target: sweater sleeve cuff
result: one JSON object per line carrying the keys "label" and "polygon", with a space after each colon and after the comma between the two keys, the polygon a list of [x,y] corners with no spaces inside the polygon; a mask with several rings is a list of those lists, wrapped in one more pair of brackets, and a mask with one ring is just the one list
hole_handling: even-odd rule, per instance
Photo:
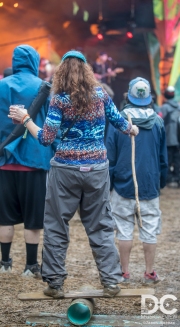
{"label": "sweater sleeve cuff", "polygon": [[40,144],[43,145],[44,145],[43,142],[43,136],[42,138],[43,134],[43,129],[41,129],[37,131],[37,138]]}
{"label": "sweater sleeve cuff", "polygon": [[124,131],[123,130],[123,134],[126,134],[130,135],[130,132],[132,128],[132,124],[128,123],[127,129]]}

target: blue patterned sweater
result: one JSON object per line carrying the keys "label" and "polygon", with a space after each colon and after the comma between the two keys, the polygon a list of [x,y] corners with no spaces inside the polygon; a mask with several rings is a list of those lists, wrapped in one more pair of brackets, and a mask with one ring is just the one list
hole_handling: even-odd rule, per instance
{"label": "blue patterned sweater", "polygon": [[[107,152],[104,143],[105,115],[113,126],[121,131],[125,134],[129,134],[131,126],[120,114],[109,95],[100,87],[96,87],[93,97],[93,104],[91,108],[81,114],[78,118],[75,123],[66,136],[58,145],[55,153],[54,160],[60,163],[72,165],[91,164],[104,163],[107,159]],[[63,92],[62,94],[54,95],[51,100],[49,107],[48,112],[43,128],[38,131],[37,136],[40,143],[45,146],[49,146],[54,140],[60,128],[61,136],[63,136],[74,119],[76,112],[72,105],[69,95]]]}

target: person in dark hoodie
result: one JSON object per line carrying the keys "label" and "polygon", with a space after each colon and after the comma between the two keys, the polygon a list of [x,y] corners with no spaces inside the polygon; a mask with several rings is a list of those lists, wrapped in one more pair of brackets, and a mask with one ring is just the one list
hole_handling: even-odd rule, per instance
{"label": "person in dark hoodie", "polygon": [[[144,275],[144,283],[156,283],[160,280],[153,268],[156,248],[156,235],[160,234],[161,224],[161,212],[159,208],[159,201],[160,187],[162,188],[166,185],[167,161],[167,151],[164,125],[162,118],[158,116],[150,106],[152,100],[149,82],[141,77],[138,77],[129,83],[129,88],[127,98],[128,103],[121,112],[122,116],[127,119],[128,112],[130,115],[133,123],[139,127],[139,135],[137,135],[135,142],[135,154],[136,152],[135,166],[138,186],[142,223],[142,229],[138,220],[139,232],[139,238],[143,243],[143,247],[146,267]],[[132,174],[131,161],[131,138],[126,138],[115,130],[113,126],[109,124],[105,142],[107,149],[107,154],[109,161],[109,166],[111,185],[111,200],[112,212],[114,219],[116,232],[116,236],[119,241],[120,258],[123,275],[125,282],[129,282],[130,277],[129,270],[129,260],[133,242],[133,232],[135,224],[136,209],[135,192]]]}
{"label": "person in dark hoodie", "polygon": [[[34,142],[34,139],[28,131],[26,138],[19,137],[5,147],[3,155],[0,158],[0,206],[1,210],[0,219],[0,236],[1,250],[0,273],[9,273],[12,269],[12,260],[10,257],[10,250],[13,239],[14,231],[14,225],[24,223],[24,234],[26,246],[26,263],[23,275],[27,276],[40,277],[40,267],[37,261],[37,255],[40,231],[43,227],[44,209],[46,186],[46,172],[50,167],[50,160],[54,155],[53,146],[44,149],[38,142]],[[40,57],[36,50],[30,46],[26,45],[20,45],[14,49],[12,61],[13,75],[6,77],[0,81],[0,142],[3,142],[13,130],[15,126],[8,117],[10,104],[22,104],[29,108],[31,104],[36,97],[43,81],[38,77],[38,70]],[[42,127],[47,114],[49,100],[47,100],[38,113],[35,120],[38,125]]]}
{"label": "person in dark hoodie", "polygon": [[180,106],[177,101],[176,102],[174,98],[175,96],[175,88],[172,86],[168,86],[166,90],[165,89],[164,97],[166,98],[166,102],[164,103],[160,109],[162,113],[162,117],[164,120],[165,127],[166,133],[167,146],[168,156],[168,164],[169,166],[167,180],[167,186],[172,187],[176,187],[180,186],[180,144],[178,138],[178,120],[180,116]]}

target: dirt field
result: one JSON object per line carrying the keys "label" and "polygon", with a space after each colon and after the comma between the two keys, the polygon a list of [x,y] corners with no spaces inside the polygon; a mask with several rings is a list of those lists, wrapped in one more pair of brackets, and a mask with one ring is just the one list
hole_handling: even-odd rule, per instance
{"label": "dirt field", "polygon": [[[67,307],[71,300],[48,301],[22,302],[17,299],[18,293],[42,290],[45,286],[44,282],[33,279],[20,277],[25,265],[25,248],[23,236],[23,225],[16,226],[15,236],[11,252],[13,260],[13,272],[10,276],[0,274],[0,327],[14,326],[13,327],[25,326],[27,314],[34,311],[58,313],[66,313]],[[180,266],[180,256],[179,258],[180,246],[180,189],[166,189],[162,190],[161,199],[161,205],[163,224],[162,234],[158,238],[158,243],[155,264],[155,269],[163,280],[155,287],[155,295],[159,298],[164,295],[169,294],[173,294],[180,300],[180,280],[179,276]],[[85,232],[77,214],[71,222],[71,226],[70,230],[71,238],[66,264],[69,274],[68,278],[65,283],[65,291],[76,290],[83,284],[88,283],[99,289],[101,288],[96,267],[91,252]],[[95,309],[95,314],[140,315],[140,299],[133,298],[130,300],[126,299],[122,301],[122,299],[98,299]],[[130,269],[132,280],[128,288],[142,288],[141,282],[144,271],[144,261],[141,242],[138,239],[137,229],[135,232],[134,245],[131,257]],[[178,309],[179,322],[180,327],[180,307],[178,307],[178,300],[172,306]],[[39,250],[39,261],[41,260],[42,238],[41,236],[41,244]]]}

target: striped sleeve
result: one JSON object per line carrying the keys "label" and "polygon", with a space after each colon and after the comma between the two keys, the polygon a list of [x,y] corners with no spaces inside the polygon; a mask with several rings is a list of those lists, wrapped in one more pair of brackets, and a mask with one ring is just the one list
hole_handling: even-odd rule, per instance
{"label": "striped sleeve", "polygon": [[48,111],[47,116],[42,129],[41,129],[37,132],[37,136],[39,143],[45,146],[48,146],[52,144],[55,139],[61,124],[62,118],[62,114],[61,103],[60,99],[58,95],[54,95],[51,100]]}
{"label": "striped sleeve", "polygon": [[118,129],[125,134],[129,134],[132,126],[126,119],[124,119],[113,102],[111,98],[107,93],[108,92],[103,91],[103,97],[105,112],[105,114],[108,119],[113,126],[117,129]]}

